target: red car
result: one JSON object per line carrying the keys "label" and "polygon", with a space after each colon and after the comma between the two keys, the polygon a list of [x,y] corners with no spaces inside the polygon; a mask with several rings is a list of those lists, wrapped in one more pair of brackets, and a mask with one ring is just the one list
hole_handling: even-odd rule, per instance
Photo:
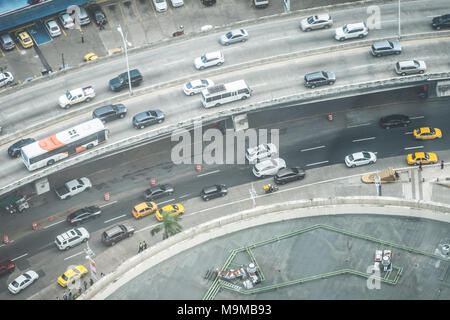
{"label": "red car", "polygon": [[10,260],[6,260],[2,262],[0,262],[0,276],[1,276],[7,273],[11,272],[15,269],[15,265],[16,266],[14,262]]}

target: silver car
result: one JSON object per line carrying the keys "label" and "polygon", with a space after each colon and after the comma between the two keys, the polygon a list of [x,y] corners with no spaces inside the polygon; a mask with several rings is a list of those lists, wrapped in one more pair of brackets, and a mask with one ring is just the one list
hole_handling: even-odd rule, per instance
{"label": "silver car", "polygon": [[164,12],[168,10],[168,6],[166,1],[164,0],[153,0],[153,3],[157,12]]}
{"label": "silver car", "polygon": [[184,93],[187,95],[191,96],[195,94],[201,93],[201,91],[205,89],[214,85],[213,81],[209,79],[198,79],[191,81],[184,84],[183,89]]}
{"label": "silver car", "polygon": [[59,14],[59,19],[64,28],[69,29],[75,28],[74,27],[75,25],[73,20],[69,14],[64,12]]}
{"label": "silver car", "polygon": [[55,37],[61,35],[61,31],[58,25],[55,20],[51,19],[47,19],[44,24],[47,30],[52,37]]}
{"label": "silver car", "polygon": [[345,163],[347,167],[349,167],[353,168],[357,166],[360,166],[375,163],[377,159],[376,155],[372,152],[365,151],[361,151],[361,152],[354,153],[345,157]]}
{"label": "silver car", "polygon": [[318,15],[314,15],[309,17],[302,20],[301,19],[300,28],[304,31],[310,31],[314,29],[320,29],[324,28],[326,29],[332,26],[333,22],[329,14],[320,14]]}
{"label": "silver car", "polygon": [[18,293],[33,283],[38,279],[39,279],[39,275],[34,271],[30,270],[19,276],[13,281],[9,284],[8,289],[12,294],[16,294]]}
{"label": "silver car", "polygon": [[257,146],[252,148],[248,148],[245,155],[247,159],[250,163],[253,163],[259,160],[260,160],[271,157],[279,152],[278,151],[276,145],[272,143],[267,143],[269,144],[261,144]]}
{"label": "silver car", "polygon": [[219,42],[223,45],[228,45],[232,43],[240,42],[244,42],[248,40],[248,34],[246,30],[244,29],[235,29],[228,32],[220,37]]}
{"label": "silver car", "polygon": [[414,74],[418,73],[423,74],[426,70],[426,65],[424,61],[420,60],[408,60],[406,61],[400,61],[396,63],[395,68],[396,73],[401,75],[404,76],[410,74]]}
{"label": "silver car", "polygon": [[286,168],[286,163],[284,159],[280,158],[270,158],[258,163],[254,165],[253,170],[252,170],[254,175],[259,178],[267,176],[272,176],[277,174],[280,169]]}

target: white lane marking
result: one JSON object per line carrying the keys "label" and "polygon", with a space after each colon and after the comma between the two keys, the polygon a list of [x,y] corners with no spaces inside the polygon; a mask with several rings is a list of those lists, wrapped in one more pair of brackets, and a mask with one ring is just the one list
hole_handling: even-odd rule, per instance
{"label": "white lane marking", "polygon": [[158,203],[158,206],[164,203],[171,202],[175,200],[174,198],[172,199],[161,202]]}
{"label": "white lane marking", "polygon": [[77,256],[84,253],[84,251],[80,252],[79,252],[71,256],[64,258],[64,260],[67,260]]}
{"label": "white lane marking", "polygon": [[349,126],[346,127],[348,128],[352,128],[364,126],[370,125],[372,123],[362,123],[364,124],[360,124]]}
{"label": "white lane marking", "polygon": [[[7,244],[2,244],[1,243],[0,248],[7,245]],[[13,240],[9,240],[9,242],[7,243],[12,243],[15,241]]]}
{"label": "white lane marking", "polygon": [[408,135],[413,134],[413,132],[406,132],[403,134]]}
{"label": "white lane marking", "polygon": [[290,39],[293,37],[289,36],[284,37],[272,39],[269,39],[269,41],[276,41],[281,40]]}
{"label": "white lane marking", "polygon": [[14,261],[24,257],[28,255],[28,253],[25,253],[27,254],[23,254],[22,256],[17,257],[13,259],[10,260],[13,261]]}
{"label": "white lane marking", "polygon": [[314,150],[322,148],[326,148],[325,147],[324,145],[320,146],[311,148],[299,150],[302,152]]}
{"label": "white lane marking", "polygon": [[322,164],[330,162],[328,161],[321,161],[323,162],[319,162],[310,164],[306,164],[306,166],[312,166]]}
{"label": "white lane marking", "polygon": [[134,232],[137,233],[138,233],[149,229],[157,226],[158,225],[163,224],[161,223],[156,223],[158,224],[148,226]]}
{"label": "white lane marking", "polygon": [[372,137],[368,138],[365,138],[353,140],[352,142],[357,142],[370,140],[374,140],[376,137]]}
{"label": "white lane marking", "polygon": [[119,201],[115,200],[117,201],[110,202],[100,206],[98,207],[102,208],[107,206],[110,205],[117,203]]}
{"label": "white lane marking", "polygon": [[184,198],[190,195],[190,193],[179,197],[180,198]]}
{"label": "white lane marking", "polygon": [[197,177],[205,176],[206,175],[213,174],[219,172],[220,172],[220,170],[217,170],[210,172],[199,175]]}
{"label": "white lane marking", "polygon": [[418,116],[414,117],[410,117],[410,119],[421,119],[425,117],[423,116]]}
{"label": "white lane marking", "polygon": [[398,22],[398,19],[395,19],[391,20],[382,20],[381,23],[387,23]]}
{"label": "white lane marking", "polygon": [[179,61],[173,61],[175,62],[171,62],[164,64],[164,66],[168,66],[174,64],[179,63]]}
{"label": "white lane marking", "polygon": [[58,222],[56,222],[43,228],[46,229],[53,226],[63,222],[67,220],[62,220]]}
{"label": "white lane marking", "polygon": [[417,146],[415,147],[408,147],[404,148],[404,150],[417,149],[423,148],[425,146]]}
{"label": "white lane marking", "polygon": [[122,215],[117,217],[104,221],[104,223],[107,223],[114,220],[121,218],[126,216],[126,214],[124,214]]}

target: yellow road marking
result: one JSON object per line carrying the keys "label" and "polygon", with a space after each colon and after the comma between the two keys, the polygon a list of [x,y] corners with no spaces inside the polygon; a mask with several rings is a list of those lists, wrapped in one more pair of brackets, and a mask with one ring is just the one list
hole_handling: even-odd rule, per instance
{"label": "yellow road marking", "polygon": [[126,26],[128,24],[122,8],[121,3],[122,2],[118,2],[118,5],[120,9],[123,19],[125,23]]}
{"label": "yellow road marking", "polygon": [[4,54],[3,50],[0,49],[0,51],[3,57],[4,55],[5,57],[5,52]]}
{"label": "yellow road marking", "polygon": [[133,3],[138,16],[140,22],[142,22],[142,19],[139,11],[136,4],[136,0],[133,0]]}
{"label": "yellow road marking", "polygon": [[152,0],[149,0],[151,6],[154,14],[155,18],[157,18],[156,12],[156,8],[155,10]]}

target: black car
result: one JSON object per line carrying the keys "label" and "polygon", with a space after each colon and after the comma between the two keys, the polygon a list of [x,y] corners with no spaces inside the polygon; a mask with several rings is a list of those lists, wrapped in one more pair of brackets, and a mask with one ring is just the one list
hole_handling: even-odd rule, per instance
{"label": "black car", "polygon": [[432,20],[432,27],[435,29],[440,30],[441,28],[450,27],[450,14],[446,14],[441,16],[435,17]]}
{"label": "black car", "polygon": [[101,240],[105,245],[109,245],[111,246],[120,241],[133,235],[135,230],[134,227],[126,225],[120,224],[119,224],[103,232],[101,236]]}
{"label": "black car", "polygon": [[217,184],[215,185],[210,186],[203,188],[203,189],[200,195],[203,200],[208,201],[215,198],[227,195],[228,191],[226,186]]}
{"label": "black car", "polygon": [[402,48],[400,42],[396,41],[392,41],[384,40],[382,41],[378,41],[372,44],[371,49],[372,56],[373,55],[378,57],[382,56],[395,54],[399,54],[402,52]]}
{"label": "black car", "polygon": [[[109,81],[109,86],[112,91],[116,92],[129,87],[128,76],[128,72],[124,72]],[[143,78],[141,74],[138,69],[132,69],[134,70],[130,70],[130,74],[131,84],[132,87],[139,86],[143,80]]]}
{"label": "black car", "polygon": [[396,115],[391,115],[384,117],[383,116],[380,120],[380,126],[386,129],[388,129],[392,127],[404,126],[408,126],[411,122],[411,121],[408,116],[404,115],[394,114]]}
{"label": "black car", "polygon": [[21,148],[34,142],[35,142],[35,139],[31,138],[25,138],[27,139],[22,139],[10,146],[7,151],[9,156],[13,158],[17,158],[20,154],[21,152]]}
{"label": "black car", "polygon": [[285,183],[297,180],[303,179],[305,176],[305,171],[302,169],[298,167],[293,167],[291,168],[286,168],[279,170],[277,174],[274,177],[274,182],[277,184],[285,184]]}
{"label": "black car", "polygon": [[216,2],[216,0],[201,0],[202,4],[206,6],[211,6],[215,4]]}
{"label": "black car", "polygon": [[134,116],[132,120],[133,125],[135,128],[142,129],[147,126],[152,125],[157,123],[161,123],[164,121],[165,117],[164,113],[160,110],[159,109],[155,110],[151,110],[139,113]]}
{"label": "black car", "polygon": [[104,123],[113,120],[126,117],[127,109],[123,104],[117,104],[115,105],[108,105],[97,108],[93,111],[92,117],[95,118],[99,118]]}
{"label": "black car", "polygon": [[89,206],[75,211],[71,213],[67,216],[66,221],[71,225],[77,225],[85,221],[90,219],[94,219],[100,216],[101,214],[101,210],[99,206]]}
{"label": "black car", "polygon": [[146,200],[151,201],[154,199],[162,197],[173,194],[174,190],[173,186],[169,184],[165,184],[163,185],[157,185],[146,190],[145,191],[145,198]]}
{"label": "black car", "polygon": [[92,5],[87,8],[89,12],[93,18],[96,24],[99,25],[101,24],[104,25],[107,23],[106,15],[105,14],[99,5]]}
{"label": "black car", "polygon": [[332,85],[336,80],[335,74],[333,72],[329,72],[319,71],[321,72],[317,72],[306,74],[304,78],[304,83],[305,87],[310,88],[314,88],[318,86],[327,85],[327,84]]}

